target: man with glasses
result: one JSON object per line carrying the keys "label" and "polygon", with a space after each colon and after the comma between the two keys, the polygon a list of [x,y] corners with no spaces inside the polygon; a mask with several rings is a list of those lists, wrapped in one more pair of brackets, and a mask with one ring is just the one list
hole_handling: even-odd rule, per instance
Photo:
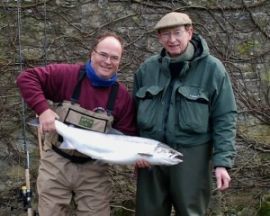
{"label": "man with glasses", "polygon": [[219,60],[210,54],[206,41],[200,35],[193,33],[192,21],[186,13],[171,12],[162,17],[155,26],[158,38],[163,48],[160,54],[152,56],[141,65],[135,75],[134,82],[134,95],[137,107],[137,122],[140,136],[155,139],[165,143],[183,153],[183,162],[177,165],[168,167],[162,166],[154,166],[149,169],[145,163],[138,164],[136,208],[136,216],[169,216],[173,205],[177,216],[205,216],[210,197],[212,166],[216,180],[216,189],[222,191],[228,188],[231,180],[228,170],[232,167],[235,153],[236,105],[230,80],[225,68]]}
{"label": "man with glasses", "polygon": [[[110,216],[110,203],[112,192],[110,177],[108,170],[108,165],[94,160],[74,150],[64,150],[58,146],[65,144],[61,136],[56,133],[54,121],[57,118],[69,125],[95,131],[106,132],[112,127],[121,131],[126,134],[134,135],[136,130],[134,123],[134,106],[132,99],[124,85],[117,81],[117,73],[123,52],[123,42],[121,38],[113,33],[104,33],[98,37],[94,43],[89,56],[89,59],[86,64],[51,64],[44,67],[29,68],[22,72],[17,79],[17,84],[25,101],[39,116],[40,125],[45,137],[42,157],[40,163],[37,185],[39,197],[38,203],[39,215],[44,216],[64,216],[71,215],[70,204],[73,199],[75,206],[74,214],[80,216]],[[48,103],[49,99],[53,104]]]}

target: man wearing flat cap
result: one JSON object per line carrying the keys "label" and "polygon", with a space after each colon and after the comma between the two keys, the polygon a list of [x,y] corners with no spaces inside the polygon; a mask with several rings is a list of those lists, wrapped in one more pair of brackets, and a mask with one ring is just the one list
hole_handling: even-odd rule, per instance
{"label": "man wearing flat cap", "polygon": [[186,13],[171,12],[162,17],[155,26],[159,41],[163,48],[160,53],[149,58],[141,65],[135,74],[134,81],[134,96],[137,108],[137,123],[140,136],[158,140],[183,153],[183,162],[173,166],[153,166],[149,169],[143,163],[138,169],[136,208],[136,216],[169,216],[173,205],[177,216],[205,216],[210,197],[211,188],[212,168],[216,179],[216,189],[222,191],[228,188],[231,180],[228,170],[232,167],[235,155],[236,109],[236,104],[230,80],[227,72],[222,62],[210,54],[206,41],[198,34],[193,33],[192,21]]}

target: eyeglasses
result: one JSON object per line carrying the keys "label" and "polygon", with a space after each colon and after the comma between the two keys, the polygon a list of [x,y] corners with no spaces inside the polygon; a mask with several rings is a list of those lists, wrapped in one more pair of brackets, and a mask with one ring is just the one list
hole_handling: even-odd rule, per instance
{"label": "eyeglasses", "polygon": [[185,32],[185,30],[177,29],[178,30],[170,31],[165,31],[160,33],[161,38],[165,40],[168,40],[172,37],[170,36],[174,36],[176,38],[181,38]]}
{"label": "eyeglasses", "polygon": [[94,52],[98,54],[103,61],[107,61],[107,59],[111,59],[109,60],[114,63],[119,63],[120,61],[120,57],[116,56],[111,56],[107,53],[103,52],[98,52],[98,51],[94,49]]}

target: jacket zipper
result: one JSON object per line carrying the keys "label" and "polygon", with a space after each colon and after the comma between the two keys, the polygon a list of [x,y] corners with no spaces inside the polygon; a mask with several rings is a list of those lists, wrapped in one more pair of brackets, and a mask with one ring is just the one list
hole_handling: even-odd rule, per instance
{"label": "jacket zipper", "polygon": [[165,107],[163,115],[163,140],[166,144],[167,143],[167,139],[166,135],[167,129],[167,124],[170,108],[171,99],[172,95],[173,87],[175,82],[175,78],[171,78],[170,82],[168,86],[168,88],[165,95]]}

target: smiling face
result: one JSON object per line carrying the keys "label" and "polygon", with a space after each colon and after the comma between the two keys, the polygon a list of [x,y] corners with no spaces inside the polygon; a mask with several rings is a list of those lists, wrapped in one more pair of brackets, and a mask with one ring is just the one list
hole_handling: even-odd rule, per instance
{"label": "smiling face", "polygon": [[120,41],[115,38],[116,37],[108,36],[103,39],[99,42],[91,53],[90,57],[91,59],[91,64],[96,73],[97,76],[104,79],[110,79],[117,71],[118,70],[123,50]]}
{"label": "smiling face", "polygon": [[174,27],[162,29],[159,30],[158,35],[159,41],[164,48],[165,48],[167,52],[171,57],[175,57],[183,53],[187,47],[188,44],[192,37],[193,31],[192,27],[179,26],[175,27]]}

